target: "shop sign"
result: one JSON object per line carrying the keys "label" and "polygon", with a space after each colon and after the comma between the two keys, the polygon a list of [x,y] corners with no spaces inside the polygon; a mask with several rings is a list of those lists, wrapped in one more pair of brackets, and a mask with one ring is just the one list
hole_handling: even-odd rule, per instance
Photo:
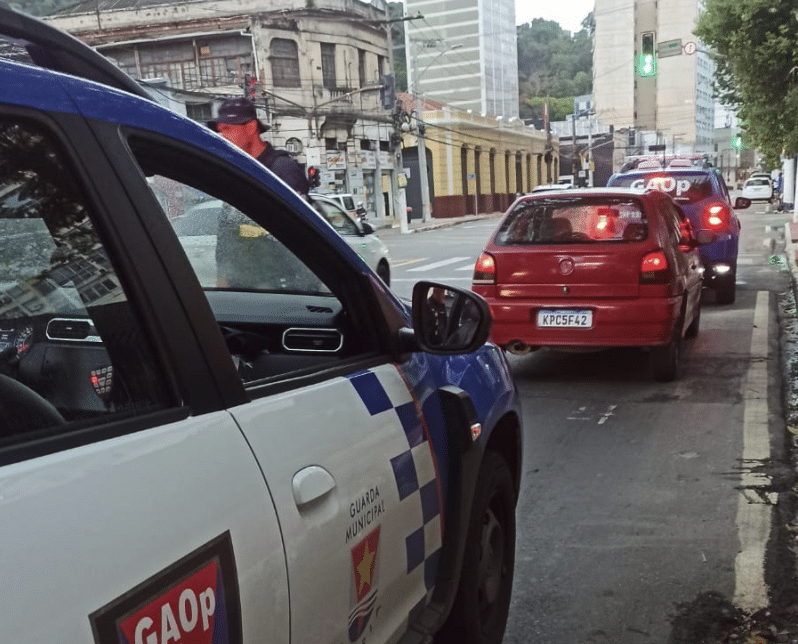
{"label": "shop sign", "polygon": [[329,170],[343,170],[347,167],[345,155],[343,151],[326,151],[326,165]]}

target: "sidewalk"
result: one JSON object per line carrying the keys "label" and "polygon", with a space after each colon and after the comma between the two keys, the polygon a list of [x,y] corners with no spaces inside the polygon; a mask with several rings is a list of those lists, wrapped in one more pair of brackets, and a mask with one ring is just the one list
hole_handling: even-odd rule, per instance
{"label": "sidewalk", "polygon": [[[408,233],[416,233],[435,229],[452,227],[463,223],[488,219],[497,219],[503,216],[504,212],[494,212],[492,213],[482,213],[474,215],[466,215],[458,217],[436,218],[432,218],[429,222],[425,222],[420,219],[412,219],[408,224]],[[377,219],[368,217],[365,221],[370,224],[378,234],[389,231],[401,233],[401,229],[400,225],[390,218]]]}

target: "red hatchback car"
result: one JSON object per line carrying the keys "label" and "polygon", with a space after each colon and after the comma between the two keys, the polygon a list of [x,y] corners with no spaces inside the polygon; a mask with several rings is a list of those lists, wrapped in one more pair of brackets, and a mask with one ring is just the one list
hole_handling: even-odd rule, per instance
{"label": "red hatchback car", "polygon": [[475,265],[472,289],[488,300],[494,321],[491,338],[498,345],[513,353],[522,354],[543,347],[580,347],[585,348],[635,346],[650,348],[655,378],[665,382],[677,376],[682,339],[698,334],[703,273],[697,247],[714,239],[712,234],[703,230],[694,238],[689,221],[671,197],[662,192],[614,188],[553,192],[521,198],[507,212]]}

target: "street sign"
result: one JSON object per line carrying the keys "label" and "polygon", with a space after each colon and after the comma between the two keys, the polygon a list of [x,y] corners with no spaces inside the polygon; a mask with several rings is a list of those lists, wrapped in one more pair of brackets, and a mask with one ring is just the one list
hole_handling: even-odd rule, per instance
{"label": "street sign", "polygon": [[657,54],[659,58],[661,58],[678,55],[682,55],[682,43],[681,39],[676,39],[672,40],[657,43]]}
{"label": "street sign", "polygon": [[689,41],[683,45],[683,50],[686,55],[691,55],[695,54],[697,50],[697,46],[695,42]]}
{"label": "street sign", "polygon": [[648,146],[648,150],[652,152],[656,152],[665,151],[667,145],[663,144],[657,144],[655,145],[650,145]]}

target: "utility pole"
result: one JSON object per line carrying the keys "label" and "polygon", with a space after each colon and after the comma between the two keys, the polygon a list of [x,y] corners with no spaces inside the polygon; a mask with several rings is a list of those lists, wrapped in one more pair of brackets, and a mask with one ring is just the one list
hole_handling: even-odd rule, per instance
{"label": "utility pole", "polygon": [[[401,233],[409,233],[405,188],[399,186],[399,177],[403,176],[404,170],[402,152],[401,129],[394,129],[398,142],[394,151],[394,169],[391,173],[391,192],[393,199],[394,218],[398,220]],[[404,17],[396,19],[390,19],[387,1],[385,12],[386,18],[385,22],[387,33],[390,73],[395,74],[392,31],[392,23],[396,22],[413,20],[423,18],[421,14],[411,17]],[[394,118],[394,127],[397,128],[398,124]],[[394,108],[395,112],[398,104]]]}
{"label": "utility pole", "polygon": [[412,60],[413,92],[416,116],[416,130],[418,157],[419,176],[421,196],[423,221],[428,223],[431,219],[431,214],[429,188],[426,158],[426,150],[424,138],[424,125],[421,118],[422,112],[422,101],[419,93],[418,62],[417,41],[410,40],[412,47]]}

